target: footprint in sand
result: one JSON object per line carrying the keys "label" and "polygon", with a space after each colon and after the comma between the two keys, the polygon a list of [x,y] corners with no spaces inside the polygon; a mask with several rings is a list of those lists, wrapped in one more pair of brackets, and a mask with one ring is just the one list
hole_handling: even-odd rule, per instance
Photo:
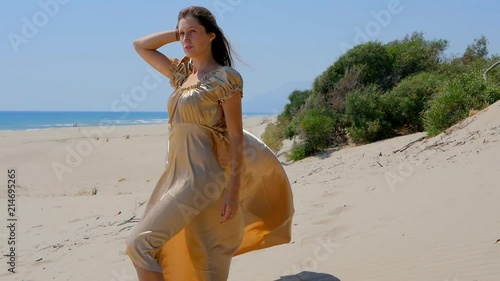
{"label": "footprint in sand", "polygon": [[329,212],[328,211],[328,215],[333,216],[337,216],[341,214],[346,211],[350,210],[351,208],[351,207],[347,205],[343,205],[336,208]]}
{"label": "footprint in sand", "polygon": [[317,225],[321,225],[334,223],[337,219],[336,217],[340,215],[344,212],[348,211],[350,208],[350,206],[346,205],[342,205],[344,206],[340,206],[328,212],[326,217],[328,218],[313,222],[313,224]]}

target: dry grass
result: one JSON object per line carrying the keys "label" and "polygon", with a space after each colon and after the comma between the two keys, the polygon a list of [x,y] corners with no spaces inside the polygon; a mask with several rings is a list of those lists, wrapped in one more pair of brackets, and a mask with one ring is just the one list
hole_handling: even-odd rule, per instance
{"label": "dry grass", "polygon": [[469,116],[470,117],[475,115],[481,111],[482,110],[470,110],[469,113],[468,117]]}

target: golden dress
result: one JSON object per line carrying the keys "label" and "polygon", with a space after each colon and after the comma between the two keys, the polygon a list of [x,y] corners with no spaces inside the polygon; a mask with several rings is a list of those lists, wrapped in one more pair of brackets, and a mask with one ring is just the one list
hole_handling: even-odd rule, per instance
{"label": "golden dress", "polygon": [[232,257],[248,252],[290,242],[292,218],[294,213],[293,198],[288,178],[281,164],[273,153],[261,140],[244,130],[243,162],[238,213],[230,221],[220,224],[221,212],[230,175],[230,152],[225,119],[221,104],[234,95],[243,95],[243,81],[239,73],[231,67],[222,66],[206,74],[197,84],[187,87],[181,86],[193,69],[192,61],[186,57],[180,60],[175,58],[171,66],[172,75],[169,79],[174,91],[169,97],[167,106],[169,118],[168,154],[165,168],[152,193],[143,217],[128,237],[126,253],[138,267],[162,273],[166,281],[222,281],[227,280]]}

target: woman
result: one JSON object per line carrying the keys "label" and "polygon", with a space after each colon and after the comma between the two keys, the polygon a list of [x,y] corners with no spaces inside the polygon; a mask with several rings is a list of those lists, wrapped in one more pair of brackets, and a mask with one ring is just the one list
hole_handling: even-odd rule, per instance
{"label": "woman", "polygon": [[[242,129],[242,111],[243,81],[241,76],[232,66],[231,47],[210,11],[202,7],[189,7],[180,11],[176,29],[147,36],[134,42],[135,49],[144,60],[169,79],[174,90],[168,99],[169,129],[168,158],[166,168],[159,180],[149,200],[143,217],[127,239],[126,253],[134,264],[140,281],[167,280],[212,280],[216,281],[227,280],[230,264],[232,257],[247,252],[290,242],[292,217],[294,210],[289,181],[279,162],[269,148],[254,136]],[[157,51],[159,47],[179,40],[186,55],[183,59],[170,58]]]}

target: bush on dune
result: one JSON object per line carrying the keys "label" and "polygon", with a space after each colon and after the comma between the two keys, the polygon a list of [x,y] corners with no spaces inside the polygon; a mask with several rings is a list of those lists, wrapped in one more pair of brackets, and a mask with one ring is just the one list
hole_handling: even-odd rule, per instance
{"label": "bush on dune", "polygon": [[393,66],[393,59],[384,46],[378,42],[369,42],[356,46],[343,55],[339,57],[337,61],[329,67],[319,76],[314,80],[313,87],[313,91],[314,95],[319,95],[326,96],[328,93],[333,91],[337,82],[347,73],[351,70],[356,69],[361,72],[362,79],[361,84],[375,84],[384,85],[387,76],[391,73]]}
{"label": "bush on dune", "polygon": [[296,133],[291,124],[294,119],[301,111],[308,97],[310,96],[311,92],[310,90],[300,91],[302,90],[295,90],[288,96],[289,103],[285,105],[284,110],[278,117],[276,121],[267,125],[265,131],[262,136],[262,140],[276,153],[282,148],[284,139],[286,138],[291,139]]}
{"label": "bush on dune", "polygon": [[390,42],[386,45],[388,52],[393,58],[394,63],[393,70],[390,78],[392,85],[396,85],[401,80],[410,75],[425,71],[434,71],[444,59],[443,54],[448,46],[447,40],[441,39],[430,41],[425,39],[423,33],[414,32],[411,36],[406,36],[401,40],[397,40]]}
{"label": "bush on dune", "polygon": [[449,82],[446,86],[432,101],[429,109],[425,114],[423,118],[425,129],[431,136],[435,136],[468,116],[471,110],[480,110],[500,99],[500,86],[486,81],[482,78],[481,73],[476,71],[471,71]]}
{"label": "bush on dune", "polygon": [[334,111],[328,108],[316,108],[304,111],[297,119],[297,132],[302,142],[298,144],[295,144],[288,158],[291,160],[298,160],[322,150],[330,146],[334,141],[336,135],[335,133],[337,120]]}
{"label": "bush on dune", "polygon": [[388,123],[386,114],[384,110],[382,95],[383,93],[379,86],[375,85],[370,85],[363,89],[349,93],[347,97],[346,108],[346,118],[351,126],[347,129],[351,140],[357,143],[362,143],[371,142],[386,138],[390,133],[391,128],[390,123]]}
{"label": "bush on dune", "polygon": [[267,125],[263,134],[262,135],[262,140],[274,153],[278,153],[278,152],[283,146],[284,135],[283,128],[279,122],[272,122],[268,124]]}
{"label": "bush on dune", "polygon": [[382,103],[386,114],[387,120],[391,125],[394,135],[400,135],[419,132],[424,130],[422,118],[423,113],[427,110],[429,101],[437,92],[444,78],[434,73],[424,72],[416,75],[410,76],[403,80],[393,89],[382,97]]}
{"label": "bush on dune", "polygon": [[477,39],[468,47],[462,55],[445,56],[444,52],[449,45],[445,39],[426,40],[422,33],[414,33],[399,40],[395,40],[385,44],[378,42],[367,42],[354,47],[341,56],[320,75],[315,78],[311,90],[291,92],[288,103],[276,122],[267,126],[263,139],[274,151],[280,150],[284,139],[294,139],[296,142],[289,154],[290,159],[297,160],[314,154],[328,147],[341,145],[351,141],[355,143],[368,143],[396,136],[419,132],[426,130],[430,136],[436,135],[469,115],[470,110],[479,110],[500,99],[500,66],[489,72],[486,80],[482,78],[484,71],[493,64],[500,60],[499,56],[488,56],[487,41],[484,36]]}

